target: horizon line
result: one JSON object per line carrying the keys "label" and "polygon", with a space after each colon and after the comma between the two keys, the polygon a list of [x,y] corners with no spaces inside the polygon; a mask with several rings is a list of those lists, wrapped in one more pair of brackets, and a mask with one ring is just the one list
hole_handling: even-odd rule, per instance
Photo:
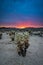
{"label": "horizon line", "polygon": [[22,28],[16,27],[9,27],[4,26],[0,27],[1,28],[16,28],[20,29],[31,28],[43,28],[43,26],[37,27],[26,27]]}

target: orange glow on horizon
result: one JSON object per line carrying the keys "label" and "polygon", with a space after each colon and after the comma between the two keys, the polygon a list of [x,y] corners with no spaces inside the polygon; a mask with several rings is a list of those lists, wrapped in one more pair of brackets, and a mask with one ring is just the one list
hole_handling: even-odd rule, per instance
{"label": "orange glow on horizon", "polygon": [[0,26],[0,29],[2,27],[11,28],[20,28],[20,29],[32,27],[36,28],[41,27],[43,27],[43,26],[42,26],[36,25],[38,26],[34,25],[28,25],[30,26],[23,25],[17,26],[19,25],[13,26],[15,25],[11,25],[7,26],[9,25],[5,26],[7,25],[4,25]]}
{"label": "orange glow on horizon", "polygon": [[25,21],[23,22],[19,21],[21,22],[17,22],[16,24],[12,23],[10,24],[6,24],[6,23],[2,25],[0,25],[0,27],[12,28],[20,28],[20,29],[24,28],[35,27],[33,28],[43,27],[43,23],[42,25],[39,23],[35,23],[31,21],[30,22],[26,21],[25,23]]}

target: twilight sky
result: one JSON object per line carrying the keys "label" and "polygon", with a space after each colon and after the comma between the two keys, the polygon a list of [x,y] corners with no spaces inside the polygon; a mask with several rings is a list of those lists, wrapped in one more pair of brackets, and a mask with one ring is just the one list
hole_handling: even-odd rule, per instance
{"label": "twilight sky", "polygon": [[43,0],[0,0],[0,7],[1,5],[0,10],[0,28],[1,26],[10,27],[15,27],[19,28],[30,27],[43,27]]}

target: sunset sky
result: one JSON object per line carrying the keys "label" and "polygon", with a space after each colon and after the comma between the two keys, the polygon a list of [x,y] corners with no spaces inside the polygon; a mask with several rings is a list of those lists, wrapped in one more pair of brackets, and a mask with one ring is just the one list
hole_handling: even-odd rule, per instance
{"label": "sunset sky", "polygon": [[14,27],[19,28],[32,27],[43,27],[43,0],[0,0],[0,7],[1,5],[0,10],[0,27]]}

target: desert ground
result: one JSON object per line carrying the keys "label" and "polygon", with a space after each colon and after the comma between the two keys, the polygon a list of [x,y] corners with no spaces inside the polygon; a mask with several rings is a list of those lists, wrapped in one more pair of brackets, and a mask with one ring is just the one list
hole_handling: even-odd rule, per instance
{"label": "desert ground", "polygon": [[29,41],[30,45],[28,49],[27,50],[26,56],[24,57],[18,55],[17,52],[16,47],[18,46],[14,43],[16,42],[11,41],[10,36],[9,38],[9,34],[6,34],[5,31],[2,35],[2,39],[0,39],[0,65],[43,65],[43,37],[38,36],[34,35],[30,36],[32,35],[29,36]]}

